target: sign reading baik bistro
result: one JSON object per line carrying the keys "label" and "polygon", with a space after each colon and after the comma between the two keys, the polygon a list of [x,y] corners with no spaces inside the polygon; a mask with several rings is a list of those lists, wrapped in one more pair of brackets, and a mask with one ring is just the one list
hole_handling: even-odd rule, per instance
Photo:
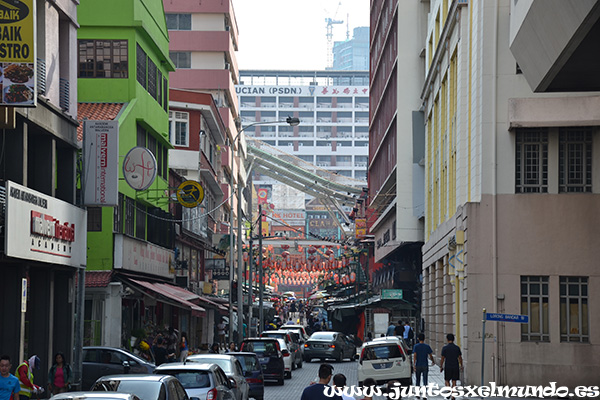
{"label": "sign reading baik bistro", "polygon": [[0,0],[0,105],[7,106],[30,107],[35,106],[37,97],[36,80],[36,50],[35,46],[36,28],[36,17],[35,0]]}
{"label": "sign reading baik bistro", "polygon": [[6,224],[5,247],[7,256],[50,263],[79,267],[86,264],[86,245],[87,237],[86,233],[87,215],[85,211],[61,200],[54,198],[12,182],[8,181],[6,185],[7,196],[6,205]]}

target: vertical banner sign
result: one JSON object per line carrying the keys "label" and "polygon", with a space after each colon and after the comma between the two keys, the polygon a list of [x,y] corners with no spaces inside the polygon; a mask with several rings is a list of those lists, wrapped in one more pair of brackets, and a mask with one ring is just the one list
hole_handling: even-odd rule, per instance
{"label": "vertical banner sign", "polygon": [[36,12],[35,8],[36,0],[0,0],[0,90],[1,94],[0,105],[20,107],[32,107],[36,105],[37,96],[36,81],[36,55],[35,40]]}
{"label": "vertical banner sign", "polygon": [[84,123],[84,174],[83,178],[84,188],[84,204],[88,206],[118,206],[118,157],[119,153],[118,142],[118,131],[119,133],[118,121],[112,121],[86,120]]}
{"label": "vertical banner sign", "polygon": [[258,205],[259,204],[267,204],[268,191],[269,190],[265,188],[261,188],[257,190]]}
{"label": "vertical banner sign", "polygon": [[355,236],[358,238],[363,237],[365,236],[367,232],[367,228],[366,219],[364,218],[356,218],[355,221]]}

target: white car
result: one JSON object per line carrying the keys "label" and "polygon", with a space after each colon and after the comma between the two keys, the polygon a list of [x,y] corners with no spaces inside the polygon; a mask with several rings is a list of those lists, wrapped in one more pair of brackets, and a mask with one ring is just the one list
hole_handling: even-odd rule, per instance
{"label": "white car", "polygon": [[383,384],[393,380],[398,380],[404,387],[412,384],[411,376],[412,370],[412,365],[410,356],[407,351],[402,339],[395,337],[377,338],[377,339],[366,343],[362,346],[358,368],[358,382],[361,387],[365,379],[372,378],[379,384]]}
{"label": "white car", "polygon": [[235,400],[236,394],[232,388],[235,382],[232,378],[228,378],[223,370],[217,364],[199,363],[191,362],[189,363],[166,363],[162,364],[155,369],[155,374],[164,375],[171,375],[178,379],[182,385],[190,399],[195,398],[202,400],[206,399],[211,400]]}
{"label": "white car", "polygon": [[285,377],[289,379],[292,377],[293,354],[291,353],[289,348],[288,348],[285,340],[277,338],[276,340],[279,342],[281,352],[283,356],[284,361]]}

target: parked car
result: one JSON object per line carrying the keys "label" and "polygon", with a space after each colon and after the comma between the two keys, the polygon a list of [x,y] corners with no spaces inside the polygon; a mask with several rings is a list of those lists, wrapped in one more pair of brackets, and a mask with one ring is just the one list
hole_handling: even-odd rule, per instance
{"label": "parked car", "polygon": [[328,358],[336,360],[340,362],[347,358],[354,360],[356,356],[356,347],[354,343],[348,339],[346,335],[340,332],[328,331],[320,331],[312,334],[306,342],[304,346],[304,361],[309,362],[314,358],[318,358],[324,360]]}
{"label": "parked car", "polygon": [[217,364],[232,381],[232,388],[236,395],[236,400],[248,400],[249,386],[244,376],[242,367],[239,361],[234,357],[228,354],[196,354],[186,358],[186,362],[196,362]]}
{"label": "parked car", "polygon": [[66,392],[64,393],[60,393],[55,395],[50,398],[52,400],[140,400],[136,395],[124,393],[106,392]]}
{"label": "parked car", "polygon": [[303,340],[306,341],[309,337],[306,330],[305,326],[295,324],[289,325],[285,324],[281,329],[288,330],[295,330],[300,332]]}
{"label": "parked car", "polygon": [[292,341],[298,345],[298,348],[300,363],[296,366],[301,369],[302,365],[304,352],[304,345],[306,341],[303,338],[299,330],[286,330],[288,329],[284,330],[287,331],[292,339]]}
{"label": "parked car", "polygon": [[283,356],[284,362],[285,378],[290,380],[292,376],[293,364],[293,355],[290,351],[284,339],[275,338],[279,343],[279,347],[281,352]]}
{"label": "parked car", "polygon": [[279,330],[268,330],[261,333],[260,337],[271,337],[284,340],[287,348],[291,354],[292,368],[293,369],[302,367],[302,354],[299,348],[300,346],[298,340],[292,337],[292,332],[288,332],[287,330],[284,330],[285,325]]}
{"label": "parked car", "polygon": [[92,391],[104,392],[115,392],[135,394],[141,400],[190,400],[185,390],[179,381],[175,377],[168,375],[110,375],[99,378],[92,387]]}
{"label": "parked car", "polygon": [[378,384],[384,384],[391,380],[399,380],[402,385],[410,385],[411,381],[412,365],[410,356],[401,338],[390,336],[391,337],[381,338],[365,343],[362,348],[359,360],[358,371],[358,375],[359,387],[366,378],[372,378],[376,380]]}
{"label": "parked car", "polygon": [[82,362],[83,366],[82,373],[82,388],[87,390],[91,388],[95,381],[102,376],[120,374],[152,374],[155,368],[155,365],[123,349],[111,347],[93,346],[88,347],[83,347]]}
{"label": "parked car", "polygon": [[258,400],[263,400],[264,396],[264,378],[261,365],[257,355],[255,353],[247,352],[232,352],[228,354],[237,358],[241,365],[246,379],[249,385],[249,397]]}
{"label": "parked car", "polygon": [[232,389],[233,384],[222,369],[217,364],[201,363],[192,362],[194,363],[172,363],[162,364],[155,369],[155,374],[164,375],[171,375],[178,379],[181,384],[190,398],[198,397],[202,400],[236,400],[236,394]]}
{"label": "parked car", "polygon": [[248,338],[243,341],[241,346],[240,351],[245,352],[252,352],[256,354],[262,367],[263,375],[265,380],[276,380],[278,385],[283,385],[285,376],[284,359],[278,340],[274,338]]}

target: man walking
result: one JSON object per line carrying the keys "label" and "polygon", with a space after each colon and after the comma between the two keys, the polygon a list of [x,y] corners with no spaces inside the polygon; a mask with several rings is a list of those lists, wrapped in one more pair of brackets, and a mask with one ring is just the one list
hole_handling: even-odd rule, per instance
{"label": "man walking", "polygon": [[0,358],[0,400],[19,400],[20,385],[18,379],[14,375],[10,374],[11,364],[9,355],[2,355]]}
{"label": "man walking", "polygon": [[390,324],[387,329],[386,336],[394,336],[396,326],[394,325],[392,321],[390,321]]}
{"label": "man walking", "polygon": [[[329,364],[324,363],[320,365],[318,373],[319,379],[317,383],[310,385],[304,389],[301,396],[301,400],[342,400],[341,396],[327,396],[325,393],[326,386],[328,385],[332,377],[333,367]],[[331,388],[328,389],[330,392]]]}
{"label": "man walking", "polygon": [[[341,391],[343,391],[346,386],[346,384],[347,380],[345,375],[340,373],[333,376],[333,387],[340,390]],[[355,398],[346,394],[342,392],[341,394],[342,400],[355,400]]]}
{"label": "man walking", "polygon": [[421,382],[421,375],[423,376],[423,380],[424,386],[428,386],[428,367],[429,369],[428,357],[434,365],[435,363],[432,356],[432,350],[429,345],[424,343],[425,335],[422,333],[418,333],[418,339],[419,343],[416,344],[413,349],[413,360],[415,368],[416,382],[416,386],[420,386]]}
{"label": "man walking", "polygon": [[440,365],[440,372],[444,371],[445,386],[455,387],[460,377],[460,371],[462,370],[463,366],[462,354],[459,346],[455,345],[454,342],[455,336],[452,334],[447,334],[447,338],[448,344],[443,347],[442,349]]}

